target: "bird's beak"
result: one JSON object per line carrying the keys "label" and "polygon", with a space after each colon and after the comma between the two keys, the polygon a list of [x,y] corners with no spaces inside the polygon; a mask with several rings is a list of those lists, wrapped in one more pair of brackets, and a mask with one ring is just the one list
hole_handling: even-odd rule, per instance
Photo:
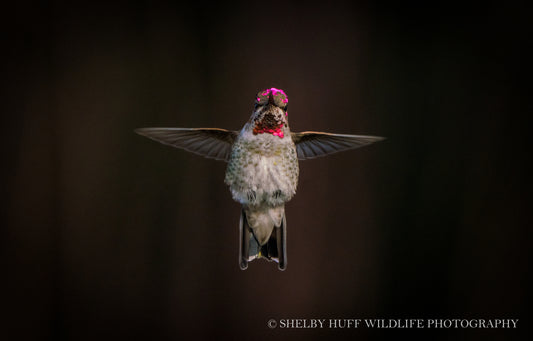
{"label": "bird's beak", "polygon": [[275,106],[274,97],[272,91],[269,94],[269,101],[268,103],[274,106]]}

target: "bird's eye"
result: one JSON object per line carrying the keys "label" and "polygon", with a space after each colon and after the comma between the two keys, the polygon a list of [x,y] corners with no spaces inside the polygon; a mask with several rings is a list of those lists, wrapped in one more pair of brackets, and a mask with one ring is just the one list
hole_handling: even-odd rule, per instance
{"label": "bird's eye", "polygon": [[288,100],[287,96],[283,90],[274,88],[271,88],[274,104],[280,108],[284,108],[288,104]]}
{"label": "bird's eye", "polygon": [[268,90],[263,90],[258,93],[256,97],[256,102],[255,100],[256,105],[264,105],[268,103],[270,91]]}

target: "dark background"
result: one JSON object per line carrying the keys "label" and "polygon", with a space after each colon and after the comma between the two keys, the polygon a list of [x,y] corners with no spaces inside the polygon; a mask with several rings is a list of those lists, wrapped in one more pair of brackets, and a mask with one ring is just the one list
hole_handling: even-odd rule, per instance
{"label": "dark background", "polygon": [[[9,339],[99,340],[258,339],[368,338],[409,336],[433,339],[516,339],[529,328],[531,216],[529,121],[532,101],[523,101],[526,59],[522,52],[530,43],[526,10],[505,4],[389,5],[266,2],[219,5],[145,2],[101,5],[48,2],[4,8],[2,16],[3,47],[2,154],[1,256],[2,260],[2,334]],[[238,206],[223,183],[225,164],[160,145],[133,133],[134,128],[150,126],[241,128],[251,113],[255,92],[266,87],[280,87],[289,94],[292,131],[313,130],[386,136],[388,140],[360,149],[302,163],[298,195],[287,205],[289,265],[285,273],[265,261],[252,262],[247,271],[238,270]],[[330,330],[267,329],[269,318],[520,318],[519,330]]]}

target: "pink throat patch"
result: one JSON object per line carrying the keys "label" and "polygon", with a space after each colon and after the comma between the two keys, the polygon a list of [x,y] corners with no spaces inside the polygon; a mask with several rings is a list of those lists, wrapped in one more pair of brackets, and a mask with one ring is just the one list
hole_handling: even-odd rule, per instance
{"label": "pink throat patch", "polygon": [[278,136],[279,138],[283,138],[284,136],[284,134],[282,130],[281,129],[283,126],[283,124],[278,127],[274,129],[268,128],[264,128],[258,125],[253,129],[253,133],[254,135],[266,133],[272,134],[274,136]]}

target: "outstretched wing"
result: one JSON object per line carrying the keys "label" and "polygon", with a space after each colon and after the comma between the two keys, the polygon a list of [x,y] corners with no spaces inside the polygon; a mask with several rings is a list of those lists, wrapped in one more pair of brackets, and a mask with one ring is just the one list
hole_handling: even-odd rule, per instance
{"label": "outstretched wing", "polygon": [[384,139],[383,137],[358,135],[335,134],[322,132],[306,131],[308,132],[292,133],[292,138],[296,146],[298,159],[302,160],[315,158],[346,150],[352,149],[364,146]]}
{"label": "outstretched wing", "polygon": [[233,143],[237,137],[238,133],[234,131],[230,131],[216,128],[138,128],[135,132],[166,145],[178,148],[209,158],[220,160],[228,161]]}

